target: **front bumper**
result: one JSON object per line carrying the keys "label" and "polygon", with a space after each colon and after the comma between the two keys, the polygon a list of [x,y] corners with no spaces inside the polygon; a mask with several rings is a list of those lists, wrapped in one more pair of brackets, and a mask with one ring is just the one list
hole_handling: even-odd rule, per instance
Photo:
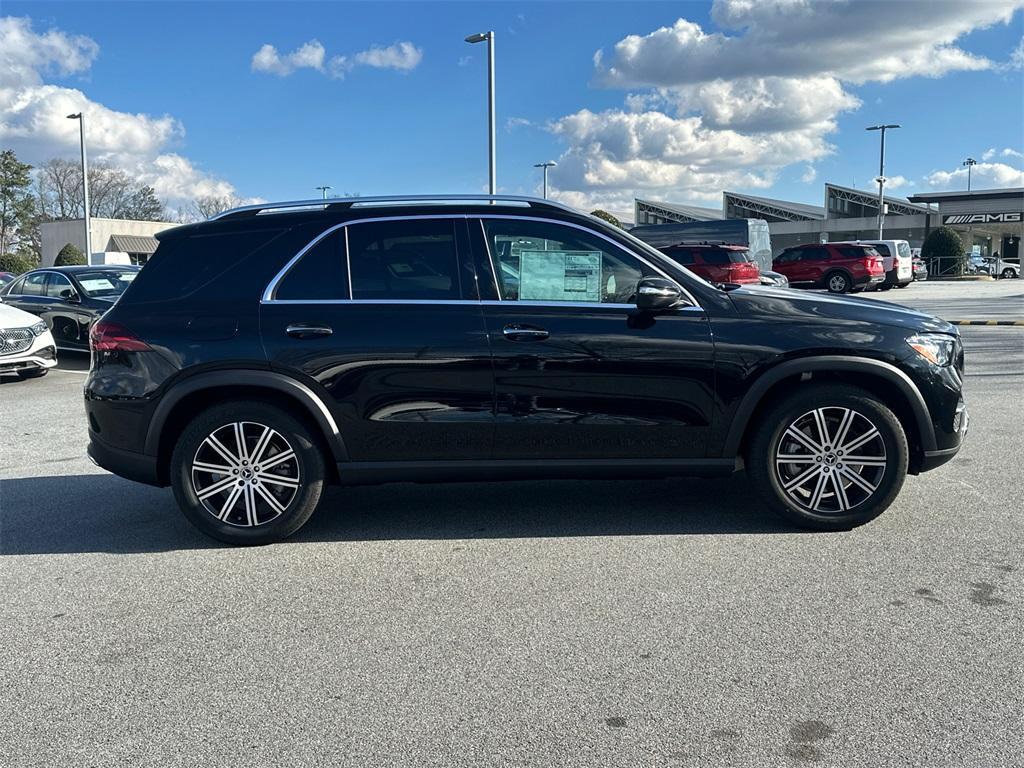
{"label": "front bumper", "polygon": [[934,469],[946,463],[955,457],[962,447],[969,430],[970,417],[965,403],[961,400],[955,413],[953,423],[957,436],[957,442],[955,446],[939,450],[924,451],[919,471],[924,472]]}
{"label": "front bumper", "polygon": [[13,354],[0,356],[0,373],[14,373],[20,371],[43,369],[48,369],[57,365],[56,348],[51,332],[46,331],[33,340],[32,344],[27,350]]}

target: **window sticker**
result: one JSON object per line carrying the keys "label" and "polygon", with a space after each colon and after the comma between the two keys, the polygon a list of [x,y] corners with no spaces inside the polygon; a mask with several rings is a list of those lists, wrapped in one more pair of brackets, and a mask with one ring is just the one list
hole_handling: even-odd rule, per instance
{"label": "window sticker", "polygon": [[84,290],[89,293],[99,291],[114,290],[114,285],[110,280],[103,278],[94,278],[90,279],[81,279],[80,282]]}
{"label": "window sticker", "polygon": [[601,299],[600,291],[602,264],[601,252],[577,251],[554,251],[522,250],[520,254],[520,275],[519,296],[520,300],[600,303]]}

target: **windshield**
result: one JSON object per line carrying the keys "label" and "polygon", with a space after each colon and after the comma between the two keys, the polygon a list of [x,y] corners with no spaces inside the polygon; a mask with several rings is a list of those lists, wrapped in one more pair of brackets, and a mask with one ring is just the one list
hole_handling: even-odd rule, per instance
{"label": "windshield", "polygon": [[906,258],[911,256],[911,250],[908,243],[904,241],[898,241],[897,245],[898,253],[899,257]]}
{"label": "windshield", "polygon": [[138,274],[138,270],[112,269],[99,270],[75,273],[75,278],[85,295],[92,298],[119,297]]}

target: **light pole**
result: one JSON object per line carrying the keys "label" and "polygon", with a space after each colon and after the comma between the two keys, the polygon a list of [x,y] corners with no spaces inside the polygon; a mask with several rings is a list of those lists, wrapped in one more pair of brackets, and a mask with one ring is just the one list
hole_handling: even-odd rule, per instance
{"label": "light pole", "polygon": [[322,199],[326,200],[327,196],[327,191],[333,188],[329,185],[324,185],[314,188],[322,192]]}
{"label": "light pole", "polygon": [[977,161],[973,158],[969,157],[961,164],[967,167],[968,171],[967,192],[971,191],[971,171],[973,166],[977,164]]}
{"label": "light pole", "polygon": [[85,123],[84,112],[68,115],[67,119],[78,119],[80,124],[81,164],[82,162],[83,185],[84,221],[85,230],[86,263],[91,263],[92,257],[91,234],[91,225],[86,148],[85,137]]}
{"label": "light pole", "polygon": [[473,44],[485,41],[488,43],[488,91],[489,113],[489,195],[496,195],[496,150],[495,117],[495,75],[494,30],[470,35],[464,39],[468,43]]}
{"label": "light pole", "polygon": [[552,160],[536,164],[532,167],[543,169],[543,198],[547,200],[548,194],[548,168],[557,166],[557,162]]}
{"label": "light pole", "polygon": [[896,129],[902,127],[898,124],[885,124],[883,125],[877,125],[866,128],[869,131],[881,130],[880,153],[880,159],[879,174],[877,178],[879,186],[878,211],[878,236],[880,240],[883,236],[884,220],[884,184],[885,132],[889,129]]}

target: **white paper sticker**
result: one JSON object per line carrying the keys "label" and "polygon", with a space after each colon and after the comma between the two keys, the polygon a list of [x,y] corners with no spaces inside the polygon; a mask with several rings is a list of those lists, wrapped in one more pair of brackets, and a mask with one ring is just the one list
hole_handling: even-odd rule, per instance
{"label": "white paper sticker", "polygon": [[520,252],[520,270],[519,299],[537,301],[559,301],[597,303],[601,301],[600,288],[601,284],[602,256],[600,252],[575,251],[553,251],[525,250]]}
{"label": "white paper sticker", "polygon": [[100,291],[114,290],[114,285],[107,278],[92,278],[90,279],[81,279],[80,282],[84,290],[88,293]]}

